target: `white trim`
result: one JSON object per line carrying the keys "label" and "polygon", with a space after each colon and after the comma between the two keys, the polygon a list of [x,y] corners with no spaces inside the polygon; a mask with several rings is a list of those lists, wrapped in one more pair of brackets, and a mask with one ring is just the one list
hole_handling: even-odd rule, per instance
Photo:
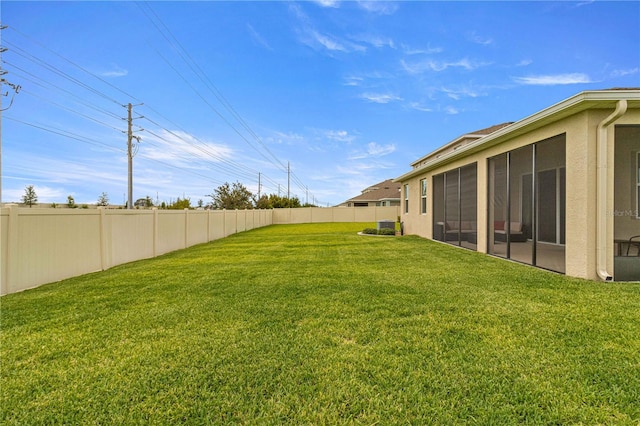
{"label": "white trim", "polygon": [[409,212],[409,185],[408,183],[404,185],[404,214],[408,214]]}
{"label": "white trim", "polygon": [[427,179],[426,177],[422,179],[421,178],[420,183],[421,196],[420,211],[421,215],[426,215],[427,213]]}

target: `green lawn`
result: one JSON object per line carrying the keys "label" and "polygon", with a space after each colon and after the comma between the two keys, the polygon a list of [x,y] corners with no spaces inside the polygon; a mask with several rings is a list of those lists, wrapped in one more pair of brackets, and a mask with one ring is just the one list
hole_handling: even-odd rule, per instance
{"label": "green lawn", "polygon": [[2,297],[0,320],[0,424],[381,424],[638,424],[640,420],[640,284],[606,284],[573,279],[415,237],[368,237],[355,234],[371,224],[273,225],[189,249]]}

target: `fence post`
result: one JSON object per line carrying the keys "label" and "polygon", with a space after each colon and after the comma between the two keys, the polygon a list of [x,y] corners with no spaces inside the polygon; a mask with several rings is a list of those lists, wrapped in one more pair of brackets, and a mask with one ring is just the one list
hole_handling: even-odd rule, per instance
{"label": "fence post", "polygon": [[185,221],[184,234],[185,232],[184,239],[184,248],[188,248],[189,225],[189,209],[185,207],[184,212],[185,217]]}
{"label": "fence post", "polygon": [[106,227],[106,211],[103,206],[98,206],[99,216],[99,230],[100,246],[101,266],[101,270],[105,270],[109,268],[109,263],[107,256],[109,250],[110,244],[107,243],[108,233]]}
{"label": "fence post", "polygon": [[158,252],[158,240],[159,218],[159,212],[157,208],[158,207],[152,207],[153,221],[152,227],[152,231],[153,257],[156,257]]}
{"label": "fence post", "polygon": [[210,212],[211,212],[210,210],[206,210],[207,215],[206,219],[207,223],[206,224],[206,228],[207,242],[211,242],[210,225],[211,217]]}
{"label": "fence post", "polygon": [[7,227],[7,244],[6,263],[5,280],[0,294],[7,294],[11,293],[12,284],[18,281],[19,277],[18,261],[19,239],[19,225],[18,204],[8,204],[4,206],[9,209],[9,213]]}

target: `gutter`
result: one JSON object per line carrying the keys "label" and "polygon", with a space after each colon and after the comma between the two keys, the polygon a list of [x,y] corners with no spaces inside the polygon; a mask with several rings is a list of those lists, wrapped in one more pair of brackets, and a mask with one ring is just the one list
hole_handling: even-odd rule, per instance
{"label": "gutter", "polygon": [[609,143],[608,132],[612,124],[619,118],[626,113],[628,104],[626,99],[622,99],[617,102],[616,108],[612,114],[599,123],[597,127],[596,141],[597,147],[597,212],[596,237],[597,259],[597,275],[604,281],[613,281],[613,277],[607,270],[607,216],[606,211],[608,195],[608,149]]}

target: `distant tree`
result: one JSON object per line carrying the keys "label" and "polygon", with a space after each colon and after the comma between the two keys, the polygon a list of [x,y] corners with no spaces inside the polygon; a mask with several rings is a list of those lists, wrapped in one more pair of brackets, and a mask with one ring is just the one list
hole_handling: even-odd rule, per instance
{"label": "distant tree", "polygon": [[202,208],[204,204],[204,201],[201,199],[199,199],[197,203],[198,208]]}
{"label": "distant tree", "polygon": [[297,208],[302,207],[300,201],[297,197],[288,198],[274,194],[267,195],[262,195],[256,202],[256,208],[261,209],[286,208]]}
{"label": "distant tree", "polygon": [[25,193],[22,197],[22,202],[27,205],[31,208],[33,204],[34,205],[37,204],[38,198],[33,185],[28,185],[25,189]]}
{"label": "distant tree", "polygon": [[206,195],[212,198],[212,208],[217,209],[253,209],[253,195],[245,186],[238,182],[231,184],[226,183],[215,189],[213,194]]}
{"label": "distant tree", "polygon": [[190,198],[186,198],[182,199],[179,196],[176,201],[173,203],[169,204],[168,209],[177,210],[182,210],[186,208],[191,209]]}
{"label": "distant tree", "polygon": [[100,196],[98,197],[97,204],[99,206],[108,206],[109,204],[109,200],[108,196],[106,192],[102,192]]}
{"label": "distant tree", "polygon": [[144,198],[141,198],[137,199],[134,203],[134,207],[141,208],[150,208],[154,206],[153,200],[148,195]]}
{"label": "distant tree", "polygon": [[76,204],[73,196],[69,195],[67,198],[67,204],[68,208],[77,208],[77,206]]}

